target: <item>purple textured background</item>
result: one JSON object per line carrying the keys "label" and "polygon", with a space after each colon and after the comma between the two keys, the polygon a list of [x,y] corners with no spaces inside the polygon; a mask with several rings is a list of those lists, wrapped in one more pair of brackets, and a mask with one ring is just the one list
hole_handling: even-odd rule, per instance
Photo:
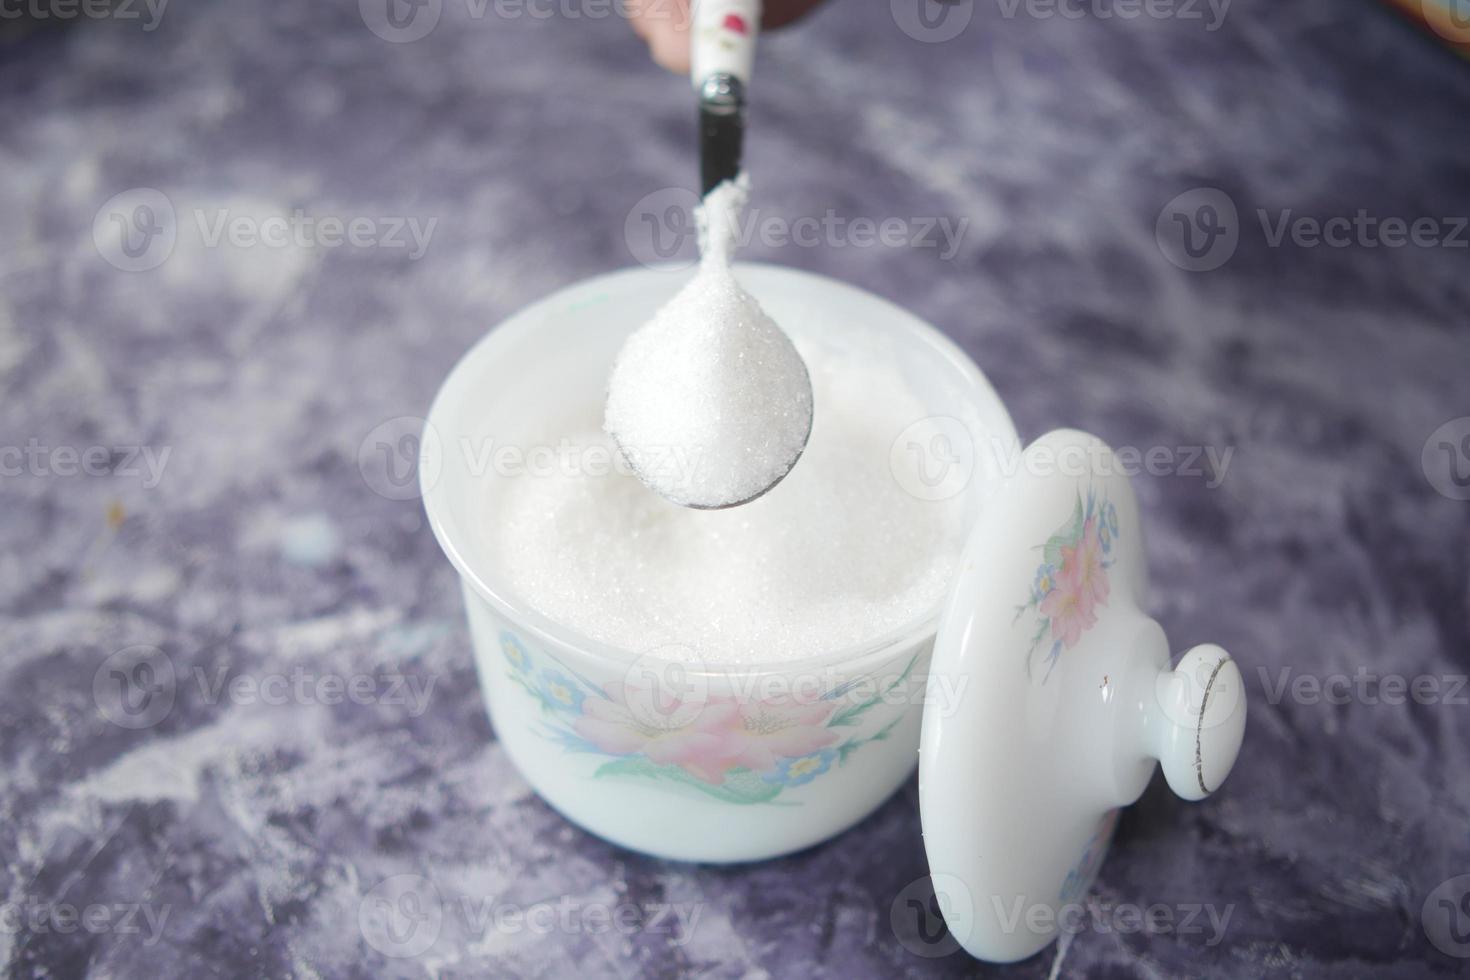
{"label": "purple textured background", "polygon": [[[1055,951],[1006,970],[913,954],[889,924],[894,898],[925,871],[913,783],[846,836],[792,858],[734,870],[671,865],[628,854],[571,828],[532,794],[498,749],[476,686],[455,578],[412,499],[392,500],[358,450],[380,422],[421,415],[454,360],[493,323],[560,286],[634,262],[641,198],[694,180],[688,89],[650,65],[622,22],[568,3],[552,18],[446,0],[434,31],[411,44],[376,37],[353,2],[169,6],[152,32],[137,20],[7,25],[0,76],[0,446],[41,446],[39,472],[0,477],[0,902],[40,918],[0,920],[0,961],[13,976],[1048,976]],[[1470,706],[1381,703],[1372,684],[1340,705],[1269,696],[1263,679],[1380,673],[1451,678],[1470,668],[1470,504],[1435,493],[1420,457],[1431,431],[1470,412],[1470,252],[1462,247],[1268,247],[1254,212],[1447,218],[1470,213],[1470,69],[1382,8],[1333,0],[1237,0],[1217,30],[1184,18],[1036,18],[984,0],[955,40],[923,44],[899,30],[889,5],[836,1],[804,25],[763,42],[748,160],[764,215],[969,219],[955,257],[926,248],[752,246],[746,256],[821,271],[884,294],[947,330],[977,358],[1009,405],[1024,437],[1075,424],[1117,445],[1232,448],[1224,480],[1140,476],[1158,616],[1178,647],[1213,639],[1235,652],[1254,698],[1241,762],[1224,791],[1199,806],[1174,800],[1158,779],[1126,815],[1093,896],[1100,902],[1229,908],[1225,935],[1082,931],[1060,959],[1062,976],[1418,976],[1464,972],[1469,916],[1421,920],[1430,892],[1470,868]],[[418,959],[385,957],[363,938],[358,911],[380,880],[419,874],[445,901],[699,904],[691,934],[486,933],[446,912],[438,941]],[[201,247],[194,210],[256,217],[300,208],[314,216],[437,219],[428,247]],[[1154,221],[1176,194],[1217,186],[1240,207],[1240,249],[1219,270],[1191,274],[1165,260]],[[178,244],[155,270],[120,271],[93,246],[93,217],[115,193],[158,189],[177,210]],[[430,693],[420,706],[208,697],[215,678],[291,675],[406,675]],[[145,729],[115,725],[92,686],[112,654],[155,645],[175,672],[171,708]],[[160,931],[64,929],[54,910],[69,903],[167,912]],[[56,447],[117,449],[109,476],[68,476]],[[157,482],[125,461],[135,445],[170,454]]]}

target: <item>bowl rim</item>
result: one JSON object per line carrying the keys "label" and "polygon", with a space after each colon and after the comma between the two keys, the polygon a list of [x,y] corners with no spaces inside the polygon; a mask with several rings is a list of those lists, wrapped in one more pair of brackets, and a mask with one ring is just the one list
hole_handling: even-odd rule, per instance
{"label": "bowl rim", "polygon": [[[489,570],[477,568],[456,541],[461,532],[450,511],[446,483],[441,473],[432,479],[420,466],[419,488],[428,521],[437,541],[464,585],[515,625],[543,642],[626,668],[652,655],[596,640],[558,622],[535,609]],[[688,266],[637,266],[579,280],[518,309],[485,333],[455,362],[435,396],[425,421],[426,431],[445,431],[445,419],[459,392],[473,380],[479,365],[501,348],[533,330],[550,309],[562,306],[570,295],[597,290],[611,282],[693,271]],[[932,610],[867,641],[798,658],[748,663],[723,663],[699,658],[697,665],[684,665],[690,674],[707,677],[805,674],[838,667],[844,675],[863,673],[861,668],[879,663],[934,638],[951,593],[947,590]],[[934,349],[992,406],[1006,430],[991,435],[1020,445],[1013,420],[997,392],[972,358],[943,332],[899,305],[879,295],[833,277],[769,263],[738,262],[734,270],[793,279],[852,294],[875,307]],[[670,277],[663,282],[674,285],[683,279]],[[972,479],[984,479],[978,467]]]}

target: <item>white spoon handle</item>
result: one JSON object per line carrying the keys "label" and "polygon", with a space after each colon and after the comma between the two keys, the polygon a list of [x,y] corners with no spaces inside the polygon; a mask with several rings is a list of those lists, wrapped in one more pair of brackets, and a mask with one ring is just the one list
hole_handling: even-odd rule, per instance
{"label": "white spoon handle", "polygon": [[727,73],[747,86],[750,80],[761,13],[761,0],[694,0],[692,17],[691,50],[692,82],[697,91],[712,74]]}

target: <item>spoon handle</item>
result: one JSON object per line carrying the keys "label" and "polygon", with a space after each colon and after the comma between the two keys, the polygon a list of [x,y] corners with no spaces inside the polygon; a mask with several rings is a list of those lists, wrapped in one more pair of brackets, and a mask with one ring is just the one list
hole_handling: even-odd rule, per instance
{"label": "spoon handle", "polygon": [[761,14],[761,0],[695,0],[692,13],[691,75],[694,88],[702,94],[706,82],[712,75],[723,74],[738,80],[743,88],[750,81]]}
{"label": "spoon handle", "polygon": [[751,75],[762,0],[694,0],[691,60],[693,83],[698,94],[701,174],[701,193],[706,195],[723,181],[734,179],[740,171],[746,112],[746,89]]}

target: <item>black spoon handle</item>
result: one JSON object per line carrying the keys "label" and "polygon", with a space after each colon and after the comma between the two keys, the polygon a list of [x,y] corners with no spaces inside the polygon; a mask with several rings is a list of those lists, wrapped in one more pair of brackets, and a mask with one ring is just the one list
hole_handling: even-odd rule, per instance
{"label": "black spoon handle", "polygon": [[706,79],[699,91],[699,136],[701,179],[701,194],[706,195],[722,182],[734,179],[740,171],[745,125],[745,87],[739,78],[729,73],[719,72]]}

